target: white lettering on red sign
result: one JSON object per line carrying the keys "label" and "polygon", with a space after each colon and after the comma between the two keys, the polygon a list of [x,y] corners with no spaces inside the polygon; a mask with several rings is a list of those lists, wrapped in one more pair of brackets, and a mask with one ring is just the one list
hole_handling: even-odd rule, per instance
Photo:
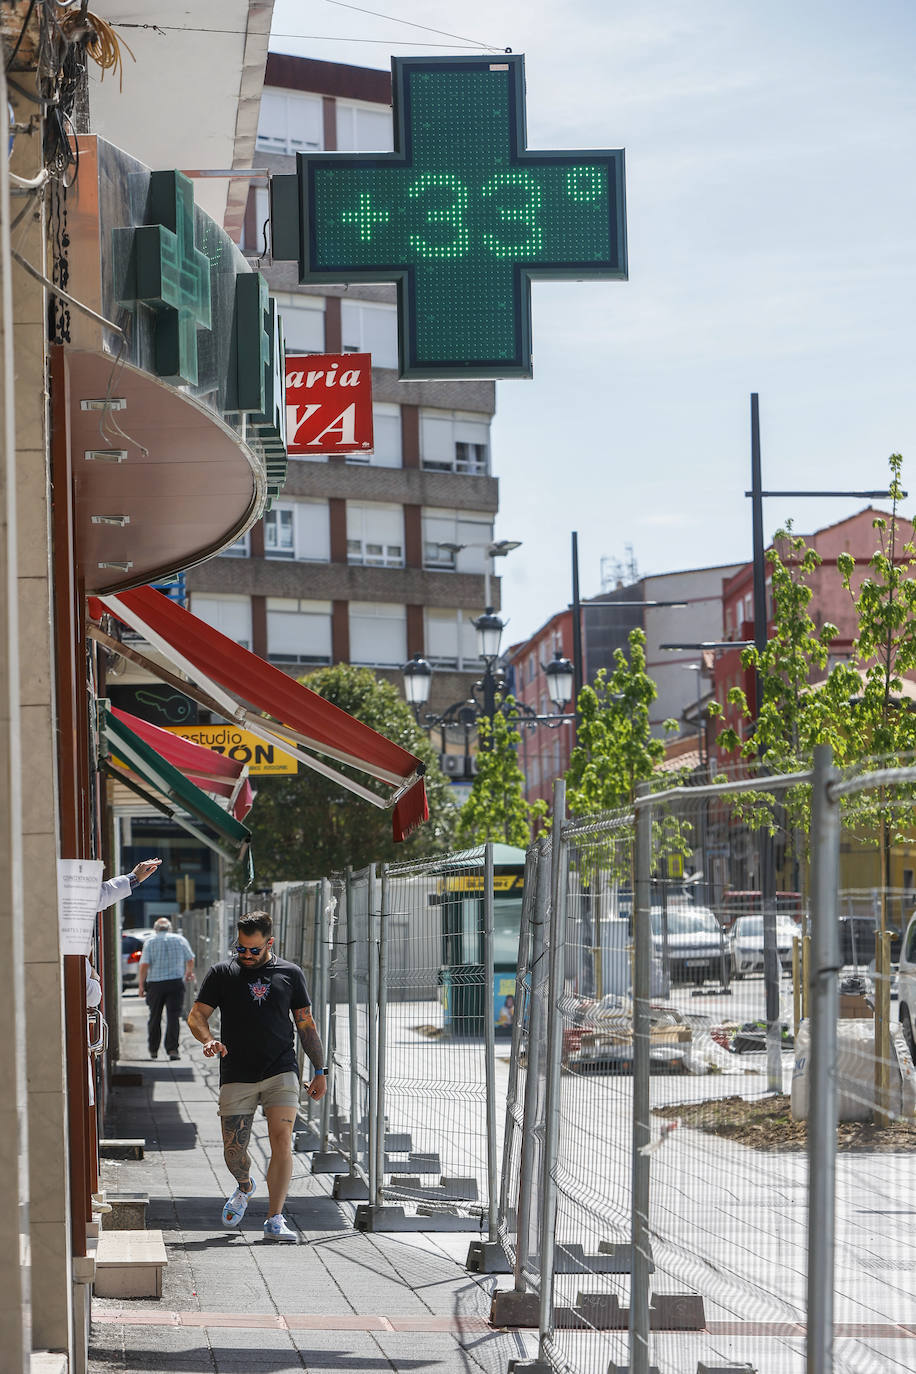
{"label": "white lettering on red sign", "polygon": [[367,354],[286,356],[286,391],[288,450],[290,454],[325,454],[355,452],[368,453],[373,449],[371,370],[371,355]]}

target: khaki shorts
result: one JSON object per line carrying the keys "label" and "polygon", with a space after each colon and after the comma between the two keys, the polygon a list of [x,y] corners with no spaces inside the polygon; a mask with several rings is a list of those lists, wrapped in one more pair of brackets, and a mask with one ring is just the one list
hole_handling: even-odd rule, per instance
{"label": "khaki shorts", "polygon": [[280,1106],[296,1109],[299,1105],[300,1085],[298,1075],[290,1071],[255,1082],[232,1082],[221,1086],[219,1092],[218,1113],[220,1117],[254,1113],[259,1104],[265,1109]]}

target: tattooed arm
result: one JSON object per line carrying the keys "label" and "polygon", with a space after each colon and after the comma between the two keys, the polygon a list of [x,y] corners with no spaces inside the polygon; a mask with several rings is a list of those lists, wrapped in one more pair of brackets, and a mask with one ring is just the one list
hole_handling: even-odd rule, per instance
{"label": "tattooed arm", "polygon": [[321,1072],[325,1062],[324,1051],[316,1024],[310,1007],[293,1009],[292,1013],[301,1045],[315,1069],[320,1071],[313,1076],[307,1094],[316,1101],[324,1095],[327,1082],[326,1075]]}

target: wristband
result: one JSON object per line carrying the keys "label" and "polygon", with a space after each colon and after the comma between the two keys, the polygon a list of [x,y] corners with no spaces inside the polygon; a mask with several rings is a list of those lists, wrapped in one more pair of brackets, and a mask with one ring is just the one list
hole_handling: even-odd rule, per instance
{"label": "wristband", "polygon": [[314,1070],[314,1076],[328,1076],[330,1070],[326,1067],[319,1069]]}

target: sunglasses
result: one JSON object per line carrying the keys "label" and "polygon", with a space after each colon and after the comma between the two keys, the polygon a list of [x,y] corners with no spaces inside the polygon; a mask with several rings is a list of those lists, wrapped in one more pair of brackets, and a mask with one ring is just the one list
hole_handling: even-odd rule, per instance
{"label": "sunglasses", "polygon": [[236,954],[243,955],[260,956],[265,949],[269,947],[267,944],[255,947],[251,947],[238,945],[234,947]]}

